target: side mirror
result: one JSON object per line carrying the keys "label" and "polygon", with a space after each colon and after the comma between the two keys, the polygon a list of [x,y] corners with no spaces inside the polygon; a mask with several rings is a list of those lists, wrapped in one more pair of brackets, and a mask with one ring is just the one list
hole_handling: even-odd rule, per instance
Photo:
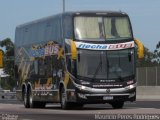
{"label": "side mirror", "polygon": [[140,42],[139,40],[135,38],[134,40],[136,45],[137,45],[138,49],[137,54],[138,54],[138,58],[141,59],[144,57],[144,47],[142,43],[141,44],[141,40]]}

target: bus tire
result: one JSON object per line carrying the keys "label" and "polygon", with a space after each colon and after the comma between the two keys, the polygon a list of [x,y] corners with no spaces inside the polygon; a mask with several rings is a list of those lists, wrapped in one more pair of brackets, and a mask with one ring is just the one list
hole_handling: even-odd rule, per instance
{"label": "bus tire", "polygon": [[124,104],[124,101],[116,101],[111,103],[110,103],[114,109],[119,109],[123,108]]}
{"label": "bus tire", "polygon": [[28,92],[25,90],[23,94],[25,94],[23,96],[25,97],[23,99],[25,108],[29,108],[30,107],[29,103],[29,99]]}
{"label": "bus tire", "polygon": [[67,109],[71,109],[70,108],[69,102],[67,102],[67,95],[63,86],[60,91],[60,96],[61,108],[65,110]]}
{"label": "bus tire", "polygon": [[32,93],[31,89],[29,89],[28,92],[29,104],[30,108],[34,108],[34,105]]}
{"label": "bus tire", "polygon": [[29,107],[32,108],[44,108],[46,104],[45,102],[35,101],[34,102],[33,97],[31,89],[29,89],[28,93],[28,97],[29,101],[28,99],[29,103]]}

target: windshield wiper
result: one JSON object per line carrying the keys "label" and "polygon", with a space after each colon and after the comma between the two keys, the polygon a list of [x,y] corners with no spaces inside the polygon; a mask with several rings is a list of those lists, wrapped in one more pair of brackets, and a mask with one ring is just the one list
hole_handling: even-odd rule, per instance
{"label": "windshield wiper", "polygon": [[102,66],[102,62],[101,53],[100,56],[100,60],[95,72],[92,79],[93,81],[95,79],[97,74],[99,70]]}

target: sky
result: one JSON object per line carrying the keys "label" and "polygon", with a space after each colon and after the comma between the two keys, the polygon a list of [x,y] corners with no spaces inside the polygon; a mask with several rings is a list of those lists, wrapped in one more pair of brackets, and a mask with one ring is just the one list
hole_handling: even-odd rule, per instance
{"label": "sky", "polygon": [[[151,51],[155,51],[156,45],[160,40],[160,0],[65,0],[65,11],[76,11],[93,10],[114,11],[119,11],[126,12],[129,16],[132,24],[133,34],[134,32],[134,37],[140,40],[144,45],[146,47]],[[63,9],[62,4],[62,0],[0,0],[0,40],[2,40],[6,38],[10,38],[14,43],[15,33],[15,29],[17,25],[32,21],[38,19],[52,15],[56,14],[61,13]]]}

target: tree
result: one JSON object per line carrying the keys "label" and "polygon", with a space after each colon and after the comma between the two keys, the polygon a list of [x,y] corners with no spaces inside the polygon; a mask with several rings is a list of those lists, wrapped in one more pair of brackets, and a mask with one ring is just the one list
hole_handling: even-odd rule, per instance
{"label": "tree", "polygon": [[155,61],[159,63],[160,65],[160,41],[159,41],[156,46],[156,49],[154,50],[155,56]]}
{"label": "tree", "polygon": [[149,51],[149,49],[145,47],[144,49],[145,49],[144,53],[145,51],[144,55],[145,54],[143,59],[138,60],[137,58],[137,67],[148,67],[157,66],[158,64],[158,62],[154,59],[156,58],[156,54],[153,52]]}
{"label": "tree", "polygon": [[5,73],[9,75],[8,79],[4,81],[1,82],[4,83],[3,86],[4,84],[3,88],[7,89],[11,89],[15,86],[16,82],[14,78],[14,45],[10,38],[7,38],[1,41],[0,42],[0,46],[5,49],[4,53],[3,57],[4,55],[3,59],[4,69]]}

